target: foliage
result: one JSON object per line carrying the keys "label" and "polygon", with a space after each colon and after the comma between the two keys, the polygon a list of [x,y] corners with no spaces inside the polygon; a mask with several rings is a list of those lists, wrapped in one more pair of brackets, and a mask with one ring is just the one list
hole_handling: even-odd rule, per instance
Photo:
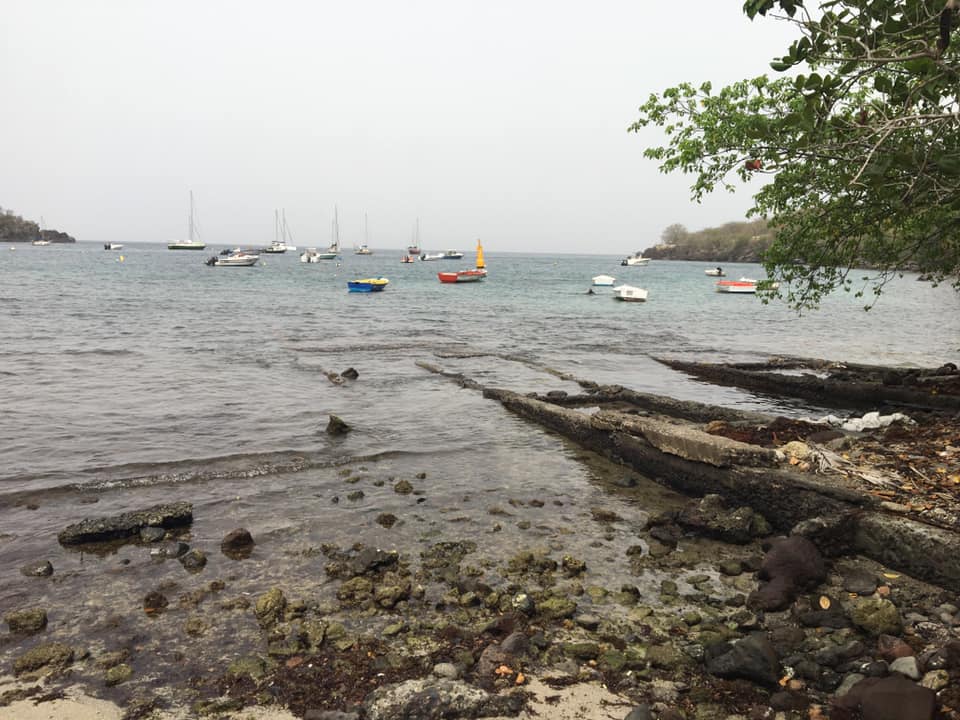
{"label": "foliage", "polygon": [[[697,86],[685,83],[649,97],[631,131],[650,125],[663,126],[669,143],[645,150],[646,156],[659,161],[662,172],[678,170],[697,176],[691,189],[694,200],[718,188],[734,190],[736,178],[746,181],[758,174],[769,180],[755,194],[749,215],[768,218],[778,233],[764,259],[770,279],[780,282],[779,290],[767,289],[768,296],[781,295],[797,308],[815,306],[823,295],[838,287],[879,296],[885,283],[902,268],[913,267],[939,282],[947,279],[960,290],[960,57],[956,43],[948,43],[951,27],[958,22],[950,0],[945,10],[943,0],[829,0],[810,11],[801,0],[748,0],[743,9],[752,18],[760,14],[794,25],[799,35],[784,56],[770,63],[773,70],[788,73],[775,79],[760,75],[715,91],[709,82]],[[875,267],[875,274],[855,280],[853,267]]]}
{"label": "foliage", "polygon": [[731,222],[719,227],[709,228],[691,233],[682,224],[674,224],[665,229],[661,236],[661,244],[643,251],[643,255],[656,259],[699,260],[713,262],[758,262],[771,243],[772,235],[765,220],[758,219],[748,222]]}
{"label": "foliage", "polygon": [[31,241],[37,239],[40,233],[39,225],[35,222],[26,220],[9,210],[4,210],[0,207],[0,240],[11,241]]}

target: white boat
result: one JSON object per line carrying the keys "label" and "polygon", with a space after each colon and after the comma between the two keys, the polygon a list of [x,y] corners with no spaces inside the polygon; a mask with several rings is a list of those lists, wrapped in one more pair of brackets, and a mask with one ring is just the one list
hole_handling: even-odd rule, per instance
{"label": "white boat", "polygon": [[279,212],[275,210],[275,238],[268,247],[263,248],[262,252],[275,254],[284,253],[288,251],[294,251],[298,248],[287,241],[292,241],[292,235],[289,230],[285,216],[285,209]]}
{"label": "white boat", "polygon": [[722,293],[745,294],[755,294],[757,287],[757,281],[750,278],[742,277],[738,280],[721,280],[716,283],[716,291]]}
{"label": "white boat", "polygon": [[259,255],[238,248],[227,255],[215,256],[210,257],[206,262],[207,265],[214,266],[241,267],[249,267],[255,265],[259,259]]}
{"label": "white boat", "polygon": [[39,226],[39,233],[37,239],[32,241],[32,246],[49,246],[52,242],[44,238],[43,219],[41,216],[41,220]]}
{"label": "white boat", "polygon": [[723,272],[722,268],[718,266],[718,267],[714,268],[710,268],[705,270],[705,275],[713,277],[725,277],[725,273]]}
{"label": "white boat", "polygon": [[599,275],[593,277],[592,280],[593,285],[596,286],[612,287],[615,282],[615,278],[611,276],[607,275]]}
{"label": "white boat", "polygon": [[372,255],[373,251],[369,248],[368,241],[368,231],[367,216],[365,213],[364,220],[364,242],[358,247],[355,246],[354,250],[354,254],[361,255]]}
{"label": "white boat", "polygon": [[175,241],[167,244],[168,250],[202,250],[206,247],[204,242],[197,237],[196,224],[195,220],[193,195],[191,190],[190,195],[190,211],[188,221],[188,234],[189,239],[186,241]]}
{"label": "white boat", "polygon": [[420,261],[432,261],[439,260],[444,258],[444,253],[436,253],[432,254],[424,252],[420,256]]}
{"label": "white boat", "polygon": [[632,302],[642,302],[646,301],[648,294],[648,290],[624,284],[613,288],[614,298],[618,300]]}
{"label": "white boat", "polygon": [[416,257],[420,255],[419,221],[419,217],[416,220],[413,238],[411,243],[407,249],[407,253],[409,256]]}
{"label": "white boat", "polygon": [[644,266],[649,264],[650,259],[643,257],[641,251],[637,251],[633,256],[629,256],[621,261],[621,266]]}
{"label": "white boat", "polygon": [[120,250],[124,248],[123,244],[115,243],[104,243],[104,250]]}
{"label": "white boat", "polygon": [[463,253],[457,250],[445,250],[442,255],[443,259],[463,259]]}
{"label": "white boat", "polygon": [[330,245],[326,251],[321,251],[311,248],[303,253],[300,258],[301,262],[310,263],[314,263],[323,260],[331,260],[335,259],[339,256],[340,250],[339,230],[337,209],[335,205],[335,212],[332,224],[332,240]]}

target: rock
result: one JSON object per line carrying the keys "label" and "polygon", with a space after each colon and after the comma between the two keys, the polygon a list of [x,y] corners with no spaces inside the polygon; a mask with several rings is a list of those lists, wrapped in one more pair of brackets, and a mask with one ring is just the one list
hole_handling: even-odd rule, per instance
{"label": "rock", "polygon": [[161,593],[157,591],[150,591],[145,597],[143,602],[144,610],[147,614],[154,614],[162,612],[169,604],[168,599]]}
{"label": "rock", "polygon": [[204,553],[198,549],[193,549],[180,557],[179,561],[184,568],[192,572],[198,572],[203,569],[207,563],[207,559]]}
{"label": "rock", "polygon": [[750,508],[745,506],[731,510],[727,509],[719,495],[711,494],[705,496],[699,501],[683,509],[678,516],[677,521],[680,525],[697,531],[701,534],[727,542],[738,544],[746,544],[756,537],[768,535],[772,530],[766,520]]}
{"label": "rock", "polygon": [[190,549],[189,545],[183,542],[175,541],[164,545],[163,547],[151,549],[151,554],[159,558],[178,558],[186,554]]}
{"label": "rock", "polygon": [[237,528],[226,535],[221,542],[221,552],[230,559],[237,560],[246,559],[250,557],[254,549],[255,543],[249,531],[244,528]]}
{"label": "rock", "polygon": [[511,632],[500,644],[500,647],[503,651],[512,655],[524,655],[527,651],[531,642],[524,633],[519,631]]}
{"label": "rock", "polygon": [[141,529],[139,533],[140,540],[145,543],[153,543],[162,541],[166,536],[166,531],[160,527],[149,526]]}
{"label": "rock", "polygon": [[336,415],[331,414],[326,429],[326,433],[330,435],[337,436],[344,435],[351,431],[352,427]]}
{"label": "rock", "polygon": [[844,677],[844,678],[840,685],[835,691],[835,697],[842,697],[848,694],[853,687],[862,680],[865,679],[865,675],[858,673],[851,673]]}
{"label": "rock", "polygon": [[388,567],[395,566],[399,559],[399,554],[395,551],[385,551],[378,548],[363,548],[350,560],[349,567],[350,572],[354,575],[360,575],[374,573]]}
{"label": "rock", "polygon": [[122,663],[108,669],[105,674],[105,684],[109,687],[115,686],[124,682],[132,676],[133,672],[131,666],[124,663]]}
{"label": "rock", "polygon": [[811,455],[811,449],[806,443],[795,440],[787,443],[779,448],[786,456],[802,461],[808,460]]}
{"label": "rock", "polygon": [[411,483],[407,480],[404,479],[397,482],[394,486],[394,491],[398,494],[411,494],[414,489]]}
{"label": "rock", "polygon": [[511,693],[503,695],[494,695],[460,681],[446,680],[410,680],[397,684],[382,686],[367,696],[364,706],[366,720],[398,720],[402,718],[416,718],[420,720],[438,720],[449,718],[469,718],[502,715],[515,716],[525,704],[525,697],[520,693]]}
{"label": "rock", "polygon": [[885,678],[866,678],[855,685],[845,696],[834,700],[835,707],[847,710],[859,710],[862,720],[933,720],[936,708],[936,694],[930,689],[921,687],[908,679],[900,675],[892,675]]}
{"label": "rock", "polygon": [[112,540],[138,535],[143,528],[150,526],[169,528],[184,526],[193,522],[192,504],[187,502],[158,505],[143,510],[130,512],[111,517],[87,519],[69,526],[59,533],[58,540],[62,545],[71,545]]}
{"label": "rock", "polygon": [[776,685],[780,677],[780,664],[774,648],[763,633],[755,633],[735,643],[726,643],[720,646],[711,646],[707,651],[708,655],[706,665],[707,671],[716,676],[726,678],[741,678],[765,685],[772,686]]}
{"label": "rock", "polygon": [[877,597],[858,600],[851,606],[849,613],[850,617],[854,624],[872,635],[893,634],[899,633],[902,629],[902,620],[896,606],[889,600]]}
{"label": "rock", "polygon": [[537,607],[538,613],[544,618],[548,620],[560,620],[571,617],[576,613],[577,605],[574,601],[564,597],[551,597],[541,602]]}
{"label": "rock", "polygon": [[265,660],[258,656],[246,656],[236,659],[228,666],[227,675],[234,678],[246,676],[254,680],[258,680],[266,675],[267,671],[267,664]]}
{"label": "rock", "polygon": [[793,535],[786,538],[778,538],[773,541],[763,560],[759,573],[759,578],[766,582],[748,598],[748,606],[752,608],[773,611],[785,609],[796,597],[799,592],[824,581],[826,577],[826,571],[822,557],[814,544],[803,536]]}
{"label": "rock", "polygon": [[41,609],[28,609],[24,610],[7,612],[4,616],[4,620],[12,634],[21,634],[28,635],[38,633],[47,627],[47,614],[45,610]]}
{"label": "rock", "polygon": [[529,615],[534,613],[536,609],[534,601],[527,593],[520,593],[511,598],[511,607],[516,610],[525,614]]}
{"label": "rock", "polygon": [[342,372],[340,375],[344,378],[350,380],[354,380],[358,378],[359,374],[357,370],[351,367]]}
{"label": "rock", "polygon": [[13,666],[15,676],[28,672],[34,672],[43,668],[55,670],[64,668],[74,661],[74,651],[70,646],[55,642],[40,645],[31,649],[16,659]]}
{"label": "rock", "polygon": [[929,689],[938,692],[947,686],[950,682],[950,678],[949,674],[946,670],[940,669],[928,672],[924,675],[921,681],[921,686]]}
{"label": "rock", "polygon": [[337,591],[337,596],[343,605],[348,606],[353,606],[360,605],[372,597],[374,589],[374,585],[373,581],[366,577],[358,576],[344,582]]}
{"label": "rock", "polygon": [[591,632],[596,631],[600,624],[600,619],[598,616],[586,614],[582,614],[575,617],[574,620],[579,626]]}
{"label": "rock", "polygon": [[438,678],[444,679],[455,680],[459,679],[460,673],[456,666],[451,663],[438,663],[432,668],[433,675]]}
{"label": "rock", "polygon": [[21,567],[20,570],[21,574],[30,577],[48,577],[53,574],[54,570],[52,564],[48,561],[43,561],[41,562],[28,564]]}
{"label": "rock", "polygon": [[390,513],[382,513],[376,517],[376,522],[385,528],[390,529],[396,523],[398,518],[394,515]]}
{"label": "rock", "polygon": [[304,716],[304,720],[360,720],[360,716],[356,713],[326,710],[308,709]]}
{"label": "rock", "polygon": [[642,704],[635,707],[625,716],[624,720],[653,720],[653,715],[649,705]]}
{"label": "rock", "polygon": [[890,672],[895,673],[899,673],[914,680],[919,680],[921,675],[916,656],[907,656],[905,657],[900,657],[892,661],[889,665]]}
{"label": "rock", "polygon": [[854,593],[858,595],[871,595],[876,591],[878,584],[876,577],[873,573],[860,569],[856,569],[844,575],[844,582],[843,587],[847,592]]}
{"label": "rock", "polygon": [[287,606],[287,601],[281,589],[273,587],[257,599],[254,610],[258,623],[262,628],[268,628],[273,626],[282,620]]}
{"label": "rock", "polygon": [[897,637],[889,635],[881,634],[877,639],[877,652],[880,657],[888,662],[898,658],[915,655],[913,648],[901,639]]}

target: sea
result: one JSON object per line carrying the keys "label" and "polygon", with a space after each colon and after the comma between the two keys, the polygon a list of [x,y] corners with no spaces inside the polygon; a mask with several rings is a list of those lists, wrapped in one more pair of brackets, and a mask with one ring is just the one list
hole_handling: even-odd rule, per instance
{"label": "sea", "polygon": [[[401,264],[402,247],[357,256],[347,249],[337,261],[301,264],[298,252],[264,256],[255,268],[209,267],[203,261],[221,250],[171,251],[159,244],[129,243],[120,251],[106,251],[99,242],[66,245],[0,247],[0,552],[0,608],[34,602],[38,586],[17,571],[25,563],[51,559],[61,586],[45,597],[67,592],[85,598],[70,621],[95,623],[101,609],[96,593],[107,567],[122,590],[137,599],[153,579],[164,576],[140,548],[117,549],[102,559],[58,546],[56,533],[72,521],[182,500],[194,503],[191,543],[208,549],[214,573],[227,570],[216,548],[225,531],[246,526],[271,558],[327,543],[417,547],[431,538],[481,537],[495,530],[503,547],[526,543],[521,516],[548,535],[581,523],[587,508],[619,495],[624,471],[421,365],[430,364],[492,386],[524,392],[580,389],[557,373],[673,397],[796,417],[816,416],[826,411],[798,402],[705,383],[661,365],[660,356],[697,361],[756,361],[783,355],[897,366],[939,366],[960,356],[960,295],[907,274],[891,282],[873,308],[864,312],[865,299],[841,292],[827,298],[819,310],[799,314],[780,303],[763,304],[756,296],[717,294],[705,262],[653,261],[645,267],[622,267],[618,255],[507,253],[485,248],[488,277],[483,283],[439,284],[436,272],[472,266],[473,248],[462,259]],[[618,303],[607,288],[588,293],[598,273],[649,290],[647,303]],[[294,569],[266,561],[244,576],[251,592]],[[390,282],[382,293],[348,293],[347,280],[383,276]],[[760,265],[725,263],[727,278],[764,278]],[[621,515],[642,515],[653,489],[643,498],[618,500]],[[340,437],[325,432],[331,414],[342,418],[353,430]],[[412,481],[414,494],[401,496],[392,488],[400,477]],[[350,367],[359,377],[343,382],[330,380]],[[381,521],[386,513],[401,519],[392,529]]]}

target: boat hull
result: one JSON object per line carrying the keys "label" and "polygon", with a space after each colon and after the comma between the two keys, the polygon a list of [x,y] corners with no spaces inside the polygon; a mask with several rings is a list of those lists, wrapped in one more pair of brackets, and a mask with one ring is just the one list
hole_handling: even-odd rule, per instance
{"label": "boat hull", "polygon": [[746,281],[718,281],[716,284],[716,291],[721,293],[734,294],[756,294],[756,282]]}
{"label": "boat hull", "polygon": [[441,283],[448,284],[475,282],[484,280],[487,274],[485,269],[468,270],[451,272],[438,272],[438,278]]}
{"label": "boat hull", "polygon": [[204,250],[206,247],[205,243],[169,243],[167,246],[169,250]]}
{"label": "boat hull", "polygon": [[386,278],[371,278],[367,279],[355,280],[347,283],[349,292],[359,293],[382,292],[389,282]]}
{"label": "boat hull", "polygon": [[615,283],[615,278],[611,276],[602,275],[592,277],[592,282],[593,286],[602,287],[612,287]]}
{"label": "boat hull", "polygon": [[648,290],[627,285],[621,285],[613,289],[614,295],[614,299],[627,302],[646,302],[648,295]]}

